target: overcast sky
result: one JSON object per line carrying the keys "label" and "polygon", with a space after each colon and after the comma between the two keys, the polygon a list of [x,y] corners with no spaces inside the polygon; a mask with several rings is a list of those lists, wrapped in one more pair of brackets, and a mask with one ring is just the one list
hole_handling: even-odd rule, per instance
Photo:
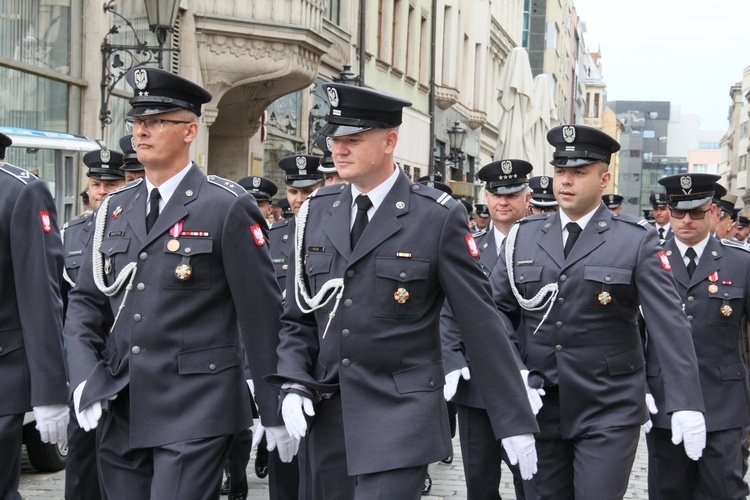
{"label": "overcast sky", "polygon": [[682,114],[695,114],[701,117],[701,129],[726,131],[728,127],[727,115],[730,102],[729,91],[732,84],[741,83],[744,68],[750,66],[750,0],[713,0],[706,2],[679,0],[573,0],[579,17],[586,25],[585,42],[589,51],[601,50],[604,80],[607,85],[607,100],[642,100],[667,101],[681,105]]}

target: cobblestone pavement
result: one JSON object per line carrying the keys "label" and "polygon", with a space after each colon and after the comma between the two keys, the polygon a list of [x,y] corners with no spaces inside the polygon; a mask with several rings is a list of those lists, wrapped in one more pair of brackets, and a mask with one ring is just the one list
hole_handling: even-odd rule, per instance
{"label": "cobblestone pavement", "polygon": [[[429,465],[429,470],[433,480],[433,485],[430,496],[424,496],[424,500],[436,500],[449,498],[460,499],[466,499],[463,468],[459,443],[457,437],[453,441],[455,454],[452,464],[437,463]],[[21,487],[20,491],[23,499],[27,500],[51,499],[62,500],[64,495],[64,472],[50,473],[37,473],[24,458],[22,470]],[[647,499],[647,456],[645,439],[641,439],[630,479],[630,485],[625,499]],[[267,479],[259,479],[254,475],[253,466],[254,461],[251,460],[248,467],[249,493],[248,500],[268,499]],[[500,492],[503,498],[510,499],[514,498],[514,492],[510,473],[503,464],[503,481],[501,485]]]}

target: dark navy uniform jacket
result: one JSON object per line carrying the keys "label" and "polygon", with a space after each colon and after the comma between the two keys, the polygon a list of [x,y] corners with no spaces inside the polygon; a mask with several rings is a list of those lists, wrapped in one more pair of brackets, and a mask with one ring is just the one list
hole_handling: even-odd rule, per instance
{"label": "dark navy uniform jacket", "polygon": [[68,403],[62,343],[62,304],[60,289],[63,261],[62,246],[57,225],[55,203],[45,183],[22,169],[0,161],[0,287],[2,299],[0,305],[0,378],[2,385],[0,392],[0,416],[22,414],[35,406]]}
{"label": "dark navy uniform jacket", "polygon": [[474,242],[466,223],[466,212],[462,205],[438,190],[411,182],[402,172],[371,219],[353,252],[350,247],[351,190],[346,184],[321,188],[310,197],[304,237],[304,275],[313,296],[330,279],[343,278],[345,286],[340,303],[324,339],[323,335],[335,300],[313,313],[303,314],[294,297],[293,279],[296,263],[292,258],[279,349],[278,376],[272,377],[273,383],[295,382],[322,393],[340,391],[349,475],[357,475],[436,462],[452,453],[445,401],[443,397],[444,376],[439,329],[439,311],[448,297],[473,362],[473,375],[481,385],[495,434],[499,438],[538,431],[513,356],[513,347],[492,302],[489,285],[470,249]]}
{"label": "dark navy uniform jacket", "polygon": [[293,249],[296,225],[295,221],[296,217],[273,223],[269,232],[270,248],[275,271],[278,283],[281,290],[285,290],[287,285],[287,277],[290,260]]}
{"label": "dark navy uniform jacket", "polygon": [[[252,424],[239,341],[240,332],[255,380],[275,370],[281,300],[268,249],[266,223],[253,198],[235,183],[213,176],[207,178],[194,164],[161,212],[150,234],[145,231],[147,188],[143,181],[132,182],[109,196],[107,209],[96,214],[104,225],[101,246],[95,249],[95,238],[71,292],[65,329],[72,392],[83,380],[87,381],[81,400],[82,407],[128,388],[130,400],[131,447],[148,447],[188,440],[236,433]],[[93,283],[92,252],[101,253],[105,285],[110,286],[128,263],[137,263],[135,278],[117,322],[112,325],[125,296],[127,283],[109,298]],[[256,400],[265,425],[282,425],[278,411],[278,392],[267,384],[256,383]],[[180,220],[187,235],[181,235],[176,249],[170,232]],[[183,264],[191,266],[192,276],[184,281],[177,278],[176,269]]]}
{"label": "dark navy uniform jacket", "polygon": [[[663,247],[671,264],[678,291],[692,329],[692,337],[700,371],[700,383],[704,399],[706,427],[708,432],[738,428],[750,425],[750,394],[748,390],[748,373],[743,357],[744,345],[742,329],[750,311],[750,253],[736,244],[710,237],[691,279],[688,275],[685,264],[674,239],[667,241]],[[664,356],[659,346],[648,343],[648,383],[660,411],[664,400],[665,382],[660,358]],[[670,420],[660,412],[650,417],[655,426],[670,429]],[[709,289],[713,279],[716,289]]]}
{"label": "dark navy uniform jacket", "polygon": [[690,337],[690,325],[682,309],[671,273],[661,259],[657,233],[647,223],[627,215],[611,213],[602,202],[581,234],[567,259],[563,255],[562,231],[559,213],[533,215],[520,221],[513,260],[514,281],[523,298],[530,299],[546,284],[558,283],[559,293],[547,318],[534,334],[547,309],[532,311],[522,309],[511,291],[505,257],[499,258],[490,278],[496,303],[517,328],[517,340],[522,359],[534,378],[541,378],[547,386],[559,386],[559,429],[540,429],[566,439],[576,438],[590,431],[643,424],[648,418],[645,404],[646,364],[637,319],[641,307],[651,336],[649,342],[665,354],[661,362],[667,397],[659,408],[660,413],[669,414],[677,410],[703,410],[695,353]]}

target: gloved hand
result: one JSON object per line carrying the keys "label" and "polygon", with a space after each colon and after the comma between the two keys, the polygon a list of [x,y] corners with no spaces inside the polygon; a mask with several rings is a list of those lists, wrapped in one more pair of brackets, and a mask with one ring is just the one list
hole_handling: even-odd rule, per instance
{"label": "gloved hand", "polygon": [[538,414],[543,405],[541,397],[546,394],[543,388],[534,388],[530,386],[528,381],[529,371],[527,370],[521,370],[520,372],[522,376],[528,399],[532,410],[534,415]]}
{"label": "gloved hand", "polygon": [[287,430],[290,436],[299,440],[306,435],[307,425],[304,414],[310,416],[314,416],[313,401],[309,398],[303,397],[295,393],[288,393],[282,402],[282,406],[281,413]]}
{"label": "gloved hand", "polygon": [[282,462],[287,463],[291,462],[293,458],[297,453],[299,447],[300,439],[290,436],[285,426],[272,426],[265,429],[268,452],[278,447],[279,456]]}
{"label": "gloved hand", "polygon": [[[658,414],[658,409],[656,405],[653,397],[650,393],[646,393],[645,399],[648,410],[650,414]],[[652,429],[653,424],[650,418],[647,422],[641,425],[641,429],[642,429],[644,433],[648,433]]]}
{"label": "gloved hand", "polygon": [[36,421],[35,426],[39,432],[42,440],[45,443],[55,444],[65,440],[67,436],[67,426],[69,422],[69,409],[68,405],[60,404],[54,405],[42,405],[33,407],[33,413]]}
{"label": "gloved hand", "polygon": [[672,442],[676,445],[683,441],[686,454],[693,460],[697,461],[701,456],[706,443],[706,430],[704,417],[701,412],[690,410],[675,411],[671,416]]}
{"label": "gloved hand", "polygon": [[96,401],[85,408],[80,409],[80,404],[81,396],[87,381],[82,381],[76,388],[73,394],[74,406],[77,419],[80,427],[87,432],[97,427],[99,419],[101,418],[102,412],[101,401]]}
{"label": "gloved hand", "polygon": [[262,440],[265,433],[265,428],[259,420],[258,425],[255,430],[251,446],[254,451],[258,446]]}
{"label": "gloved hand", "polygon": [[537,471],[537,456],[535,446],[535,440],[533,434],[522,434],[502,439],[501,443],[507,454],[510,462],[513,466],[518,463],[521,475],[524,480],[530,480]]}
{"label": "gloved hand", "polygon": [[450,401],[455,395],[460,377],[468,381],[471,377],[470,372],[468,367],[463,367],[463,368],[449,372],[445,377],[445,384],[443,389],[445,401]]}
{"label": "gloved hand", "polygon": [[247,379],[246,382],[253,398],[255,398],[255,390],[254,383],[252,379]]}

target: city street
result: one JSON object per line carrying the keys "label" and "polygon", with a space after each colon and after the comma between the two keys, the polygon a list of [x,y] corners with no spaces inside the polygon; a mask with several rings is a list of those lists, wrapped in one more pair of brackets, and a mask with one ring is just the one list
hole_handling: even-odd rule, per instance
{"label": "city street", "polygon": [[[440,463],[430,465],[429,470],[433,480],[431,495],[422,497],[428,500],[435,500],[451,498],[460,499],[466,499],[463,469],[459,444],[457,436],[454,440],[455,457],[451,465]],[[24,460],[21,482],[21,495],[24,500],[52,499],[57,500],[62,500],[64,491],[64,472],[48,474],[38,473],[32,469],[26,460]],[[641,439],[630,480],[630,486],[625,499],[647,499],[647,456],[645,440]],[[268,499],[267,479],[259,479],[254,475],[253,466],[253,459],[248,466],[249,489],[249,500]],[[510,472],[503,466],[503,480],[500,491],[503,498],[508,499],[514,498],[513,487]]]}

